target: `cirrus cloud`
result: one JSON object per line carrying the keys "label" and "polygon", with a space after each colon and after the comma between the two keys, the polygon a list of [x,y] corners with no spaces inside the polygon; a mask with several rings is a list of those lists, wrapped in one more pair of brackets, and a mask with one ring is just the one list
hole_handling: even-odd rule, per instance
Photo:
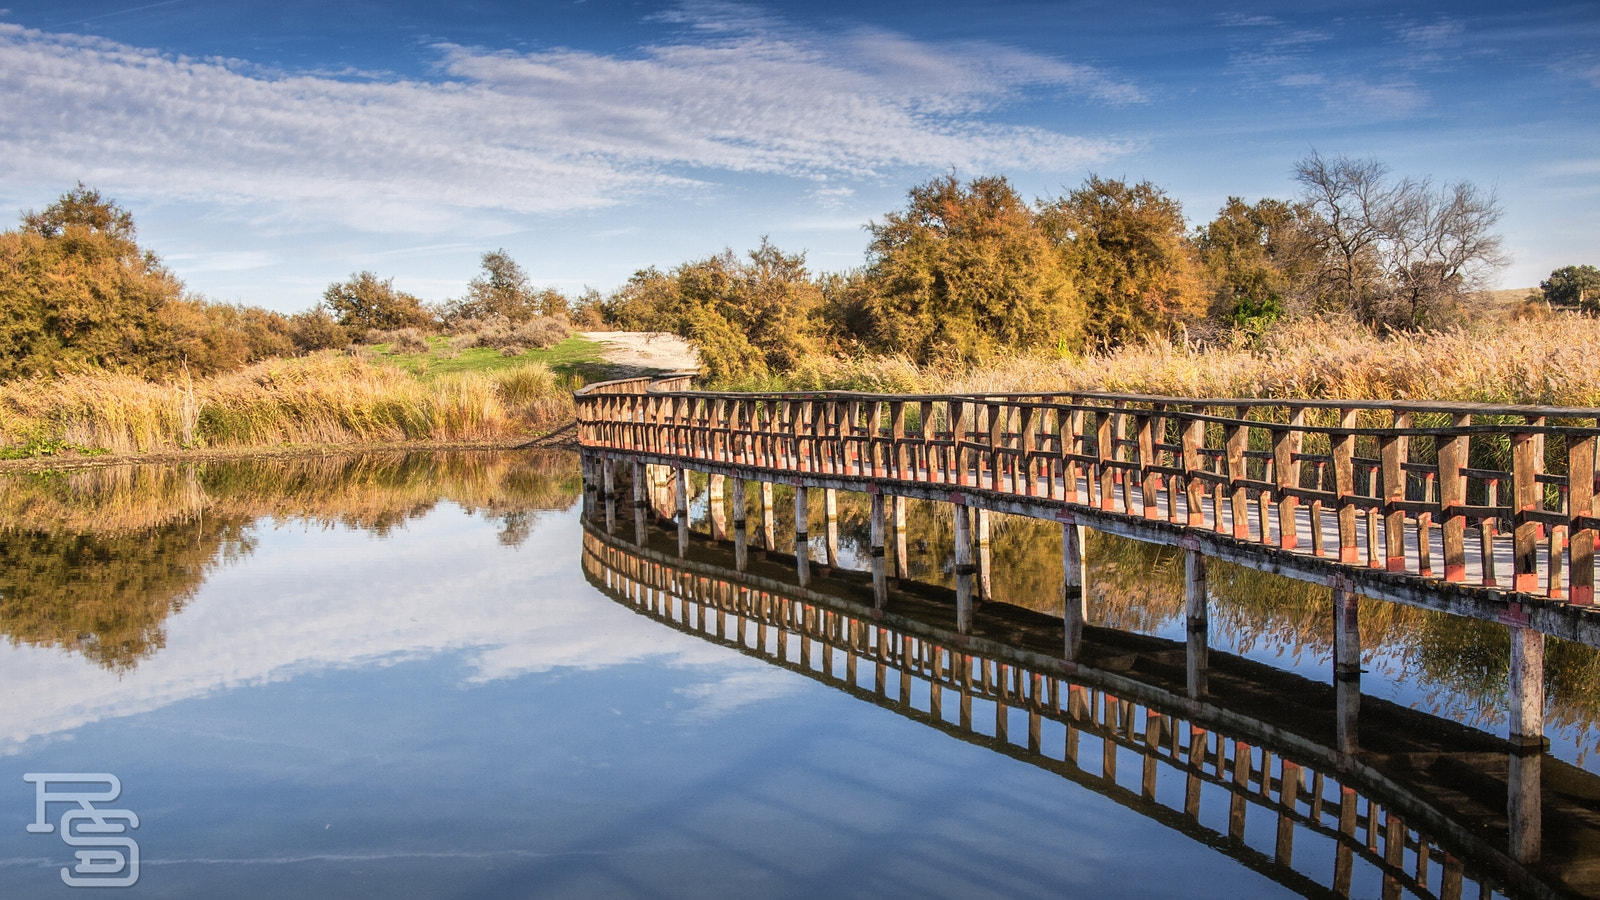
{"label": "cirrus cloud", "polygon": [[256,204],[354,223],[372,230],[424,230],[455,211],[491,209],[536,214],[608,206],[645,194],[691,190],[726,173],[778,174],[824,181],[875,178],[900,167],[1054,171],[1095,164],[1127,150],[1120,142],[995,121],[1005,106],[1043,94],[1113,105],[1144,102],[1140,90],[1087,67],[989,44],[928,45],[882,31],[862,31],[829,40],[757,24],[712,30],[694,40],[646,47],[630,58],[564,49],[518,54],[450,44],[435,45],[438,77],[432,80],[314,73],[263,73],[244,60],[179,58],[98,38],[55,34],[0,23],[0,166],[3,177],[23,182],[86,180],[119,191],[190,201]]}

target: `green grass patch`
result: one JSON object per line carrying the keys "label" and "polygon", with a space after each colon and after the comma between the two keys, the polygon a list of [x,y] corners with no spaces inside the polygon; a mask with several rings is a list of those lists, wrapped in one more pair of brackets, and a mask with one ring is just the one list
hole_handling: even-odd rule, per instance
{"label": "green grass patch", "polygon": [[425,381],[447,373],[470,372],[487,372],[514,368],[536,362],[543,363],[574,387],[609,376],[614,367],[601,360],[602,347],[600,343],[573,336],[550,348],[529,350],[517,356],[503,356],[500,350],[489,348],[472,348],[450,353],[448,336],[427,337],[429,349],[427,353],[389,354],[389,344],[373,345],[372,362],[397,367],[409,372]]}

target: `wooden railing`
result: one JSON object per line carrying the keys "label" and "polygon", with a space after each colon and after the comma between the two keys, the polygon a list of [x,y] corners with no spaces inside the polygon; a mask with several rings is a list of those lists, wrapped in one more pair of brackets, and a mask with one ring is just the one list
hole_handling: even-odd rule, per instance
{"label": "wooden railing", "polygon": [[586,447],[781,473],[836,475],[875,481],[943,485],[1171,523],[1270,548],[1428,579],[1505,589],[1527,598],[1593,605],[1596,543],[1600,533],[1596,453],[1600,409],[1409,402],[1207,399],[1102,393],[910,396],[843,393],[716,393],[687,391],[682,377],[664,390],[643,379],[592,386],[576,394],[580,441]]}

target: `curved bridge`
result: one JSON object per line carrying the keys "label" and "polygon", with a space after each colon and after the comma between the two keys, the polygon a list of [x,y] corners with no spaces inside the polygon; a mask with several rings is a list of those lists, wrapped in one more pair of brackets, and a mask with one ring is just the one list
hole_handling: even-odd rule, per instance
{"label": "curved bridge", "polygon": [[1478,404],[1204,399],[1099,393],[920,396],[841,393],[718,393],[689,391],[689,376],[598,383],[576,393],[580,442],[587,451],[729,477],[953,502],[960,522],[968,508],[1059,520],[1145,541],[1190,547],[1212,557],[1373,597],[1492,620],[1600,647],[1600,617],[1593,609],[1600,508],[1596,492],[1600,410]]}
{"label": "curved bridge", "polygon": [[[1371,884],[1386,898],[1408,894],[1423,898],[1600,896],[1592,849],[1600,842],[1600,822],[1587,798],[1600,795],[1600,778],[1540,754],[1428,715],[1310,681],[1241,658],[1212,654],[1207,692],[1197,700],[1188,690],[1183,643],[1088,627],[1075,660],[1059,657],[1060,619],[994,603],[968,634],[956,630],[951,591],[912,585],[883,610],[867,575],[844,572],[801,586],[789,559],[770,552],[738,563],[727,543],[696,537],[676,555],[619,539],[586,522],[582,563],[588,580],[617,602],[673,628],[805,675],[931,727],[1046,769],[1211,846],[1307,897],[1344,897]],[[1360,706],[1359,741],[1341,739],[1336,721],[1353,724],[1352,702]],[[1543,859],[1535,865],[1516,862],[1543,843]],[[1245,824],[1264,817],[1273,824],[1268,833]]]}

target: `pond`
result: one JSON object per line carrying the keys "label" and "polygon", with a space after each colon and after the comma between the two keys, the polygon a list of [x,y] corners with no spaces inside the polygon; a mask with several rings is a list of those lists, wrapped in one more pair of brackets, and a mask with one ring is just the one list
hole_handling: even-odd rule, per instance
{"label": "pond", "polygon": [[[1185,790],[1180,768],[1150,768],[1151,800],[1140,799],[1138,752],[1083,728],[1084,757],[1123,758],[1123,774],[1080,776],[1060,754],[1029,750],[1033,714],[1017,716],[1008,740],[1004,702],[981,729],[926,715],[929,696],[872,690],[871,660],[850,658],[850,679],[832,670],[850,651],[818,643],[819,663],[745,623],[708,634],[709,607],[624,587],[616,559],[659,573],[673,566],[675,535],[654,524],[642,547],[588,515],[575,454],[486,452],[336,456],[131,467],[7,476],[0,487],[0,787],[0,896],[72,896],[72,883],[115,882],[138,855],[132,894],[156,897],[936,896],[1259,897],[1339,892],[1314,843],[1338,843],[1309,823],[1292,859],[1273,855],[1273,821],[1260,814],[1230,832],[1228,785],[1210,777],[1192,826],[1159,809],[1158,798]],[[1374,604],[1364,608],[1365,692],[1399,716],[1440,717],[1489,741],[1504,734],[1505,639],[1495,628]],[[1326,683],[1331,629],[1313,590],[1226,570],[1214,579],[1213,654]],[[1091,545],[1091,625],[1182,644],[1182,576],[1159,551],[1097,537]],[[1551,642],[1548,771],[1587,786],[1592,776],[1594,653]],[[1027,629],[1059,609],[1060,546],[1021,519],[995,524],[996,596],[1014,603]],[[940,588],[949,584],[949,524],[932,508],[912,507],[910,568],[935,635]],[[1403,842],[1414,877],[1390,879],[1358,848],[1344,888],[1351,896],[1437,895],[1444,872]],[[816,592],[866,566],[865,503],[842,498],[839,573],[820,572]],[[698,537],[692,560],[702,576],[722,563],[712,542]],[[1046,717],[1042,742],[1057,747],[1074,729]],[[695,484],[694,528],[706,531],[707,497]],[[908,619],[894,640],[929,642]],[[1549,875],[1562,891],[1585,892],[1578,878]],[[1154,712],[1140,711],[1137,727],[1150,738]],[[774,554],[765,577],[781,581],[782,557]]]}

